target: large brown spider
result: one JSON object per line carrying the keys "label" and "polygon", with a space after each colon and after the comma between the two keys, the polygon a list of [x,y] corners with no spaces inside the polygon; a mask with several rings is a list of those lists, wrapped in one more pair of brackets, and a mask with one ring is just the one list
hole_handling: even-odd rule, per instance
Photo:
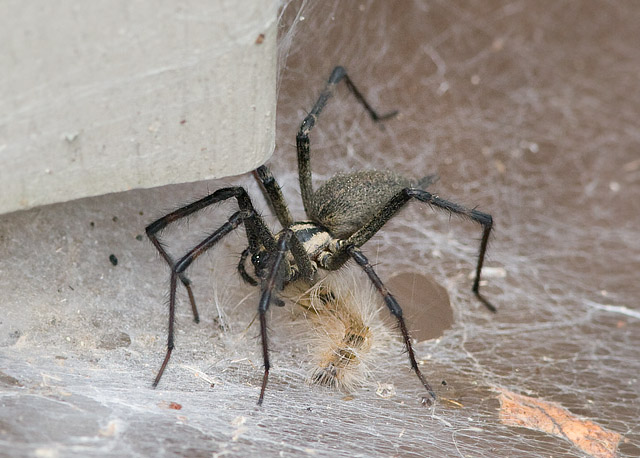
{"label": "large brown spider", "polygon": [[[238,270],[245,282],[262,287],[258,306],[264,365],[264,373],[258,404],[263,402],[270,368],[266,313],[271,303],[280,306],[284,304],[276,295],[288,284],[294,282],[315,283],[318,269],[335,271],[351,258],[361,267],[382,296],[391,313],[396,319],[413,369],[432,398],[436,398],[435,393],[419,369],[401,308],[375,272],[360,248],[366,242],[412,198],[479,223],[483,229],[479,253],[472,290],[477,298],[491,311],[495,311],[493,305],[481,295],[479,290],[482,267],[492,226],[492,217],[488,214],[450,202],[424,190],[433,180],[433,176],[412,180],[390,171],[364,171],[336,175],[315,191],[312,187],[309,134],[338,83],[342,80],[375,122],[395,116],[396,111],[381,115],[377,114],[354,85],[343,67],[338,66],[333,71],[324,89],[310,112],[302,122],[296,138],[300,187],[307,220],[294,222],[279,186],[266,166],[261,166],[253,172],[261,184],[266,198],[284,229],[274,235],[258,213],[245,189],[241,187],[228,187],[220,189],[155,221],[146,228],[147,235],[171,268],[170,285],[168,343],[165,357],[153,384],[157,387],[174,348],[174,331],[176,290],[178,279],[186,287],[196,323],[199,318],[189,279],[185,275],[185,271],[198,256],[215,245],[223,237],[244,223],[248,245],[241,255]],[[239,209],[221,226],[177,261],[172,260],[157,235],[169,224],[194,213],[208,206],[232,198],[237,200]],[[246,272],[245,263],[250,254],[256,279]]]}

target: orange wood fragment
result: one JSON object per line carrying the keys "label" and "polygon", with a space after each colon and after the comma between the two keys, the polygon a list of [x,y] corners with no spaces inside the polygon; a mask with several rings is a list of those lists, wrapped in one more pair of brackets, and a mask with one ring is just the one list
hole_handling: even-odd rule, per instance
{"label": "orange wood fragment", "polygon": [[500,410],[500,419],[503,424],[510,426],[522,427],[547,433],[567,440],[585,453],[595,458],[615,458],[618,444],[623,436],[619,434],[605,429],[593,422],[576,416],[560,405],[521,395],[499,388],[500,393],[499,400],[501,405]]}

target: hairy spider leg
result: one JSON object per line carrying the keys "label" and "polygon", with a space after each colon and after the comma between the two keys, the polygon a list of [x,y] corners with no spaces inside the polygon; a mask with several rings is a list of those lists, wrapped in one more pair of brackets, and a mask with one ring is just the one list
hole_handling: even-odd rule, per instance
{"label": "hairy spider leg", "polygon": [[[175,297],[177,282],[177,278],[185,278],[184,271],[199,255],[213,246],[218,240],[244,222],[250,251],[256,252],[261,244],[270,251],[277,249],[276,240],[254,208],[249,196],[242,187],[231,187],[220,189],[205,197],[174,211],[150,224],[146,229],[146,233],[154,245],[171,268],[169,312],[169,323],[167,353],[153,384],[154,388],[158,384],[169,360],[174,344]],[[214,204],[230,198],[236,198],[241,211],[234,213],[227,223],[226,223],[191,250],[177,262],[174,262],[164,248],[158,234],[171,223]],[[199,322],[197,309],[193,295],[188,287],[189,296],[195,320]]]}
{"label": "hairy spider leg", "polygon": [[282,227],[288,227],[292,225],[294,221],[285,200],[280,187],[267,166],[263,165],[253,171],[254,178],[262,185],[262,190],[267,200],[278,219]]}
{"label": "hairy spider leg", "polygon": [[[418,189],[405,188],[393,197],[378,214],[373,217],[368,223],[348,238],[344,243],[345,248],[351,245],[360,247],[368,240],[409,201],[413,198],[437,208],[473,221],[481,225],[483,229],[478,258],[472,290],[477,298],[492,312],[497,312],[496,307],[487,300],[479,291],[481,274],[489,238],[493,223],[492,216],[474,209],[470,209],[458,204],[443,199],[426,191]],[[337,256],[334,262],[339,262],[341,258]],[[330,264],[329,269],[338,268]]]}
{"label": "hairy spider leg", "polygon": [[266,312],[272,300],[273,290],[282,288],[282,282],[283,274],[280,270],[281,265],[286,253],[289,249],[288,247],[290,240],[292,240],[293,231],[289,229],[285,229],[282,233],[278,241],[277,252],[266,278],[262,284],[262,292],[258,308],[259,313],[264,367],[264,371],[263,380],[259,397],[257,404],[261,405],[263,401],[269,374],[270,365],[267,333]]}
{"label": "hairy spider leg", "polygon": [[425,388],[434,400],[436,399],[436,394],[420,370],[416,360],[410,336],[403,317],[403,313],[401,308],[397,301],[382,282],[376,273],[366,257],[358,248],[351,244],[346,247],[348,254],[360,265],[383,298],[392,315],[396,318],[404,341],[412,368]]}
{"label": "hairy spider leg", "polygon": [[235,229],[247,219],[256,216],[253,212],[240,211],[233,214],[226,223],[191,250],[173,266],[170,279],[169,312],[169,321],[167,351],[160,369],[153,383],[153,387],[157,386],[162,376],[167,365],[174,347],[174,331],[177,279],[196,258],[214,245],[224,236]]}
{"label": "hairy spider leg", "polygon": [[[291,226],[294,222],[279,185],[266,165],[262,165],[253,172],[255,178],[261,185],[261,189],[269,205],[275,213],[282,227],[287,228]],[[311,261],[302,243],[294,236],[289,243],[291,252],[295,260],[299,278],[303,279],[310,284],[314,281],[316,270],[312,265]],[[246,280],[242,273],[243,267],[238,266],[242,278]],[[241,260],[241,263],[245,262]]]}
{"label": "hairy spider leg", "polygon": [[169,311],[169,321],[167,351],[160,369],[153,383],[153,387],[157,386],[161,378],[169,360],[174,347],[174,331],[177,279],[196,258],[213,246],[223,237],[247,220],[256,217],[255,211],[238,211],[231,216],[227,222],[192,249],[176,263],[172,268],[170,280]]}
{"label": "hairy spider leg", "polygon": [[312,184],[312,174],[310,160],[310,148],[309,133],[313,128],[317,119],[327,102],[332,96],[338,83],[343,80],[352,94],[356,97],[357,101],[365,108],[372,120],[376,122],[385,120],[398,114],[397,110],[381,115],[376,112],[366,100],[350,79],[344,67],[338,66],[333,70],[325,87],[312,109],[302,122],[296,138],[300,186],[303,203],[307,216],[312,214],[313,191]]}
{"label": "hairy spider leg", "polygon": [[[148,237],[166,262],[171,268],[175,264],[172,258],[166,251],[162,242],[159,237],[159,233],[170,224],[216,203],[235,197],[241,210],[255,210],[248,195],[244,189],[240,187],[229,187],[220,189],[198,200],[176,210],[160,218],[147,226],[145,230]],[[263,222],[257,220],[256,225],[247,226],[247,235],[251,249],[256,249],[258,241],[265,240],[267,248],[275,248],[275,240]],[[199,318],[197,308],[191,286],[190,280],[182,273],[179,277],[187,289],[194,317],[194,321],[199,322]],[[272,240],[270,243],[269,236]]]}

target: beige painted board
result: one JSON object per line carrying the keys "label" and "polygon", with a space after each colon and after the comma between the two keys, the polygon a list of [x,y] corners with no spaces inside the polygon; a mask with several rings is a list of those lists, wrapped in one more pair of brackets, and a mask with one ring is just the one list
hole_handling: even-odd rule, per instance
{"label": "beige painted board", "polygon": [[240,174],[263,163],[274,149],[277,2],[189,0],[184,2],[124,1],[32,1],[6,1],[0,4],[0,137],[0,213],[105,193]]}

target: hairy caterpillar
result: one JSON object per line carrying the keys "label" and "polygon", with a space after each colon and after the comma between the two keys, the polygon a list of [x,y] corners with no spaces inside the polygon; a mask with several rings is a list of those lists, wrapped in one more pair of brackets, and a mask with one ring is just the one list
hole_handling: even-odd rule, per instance
{"label": "hairy caterpillar", "polygon": [[303,290],[300,284],[291,285],[286,292],[288,298],[300,306],[311,329],[308,345],[311,353],[312,365],[308,375],[309,382],[332,387],[348,392],[363,384],[370,374],[373,363],[390,341],[390,335],[378,312],[384,306],[378,293],[368,282],[360,282],[353,271],[347,267],[327,275],[310,288]]}

